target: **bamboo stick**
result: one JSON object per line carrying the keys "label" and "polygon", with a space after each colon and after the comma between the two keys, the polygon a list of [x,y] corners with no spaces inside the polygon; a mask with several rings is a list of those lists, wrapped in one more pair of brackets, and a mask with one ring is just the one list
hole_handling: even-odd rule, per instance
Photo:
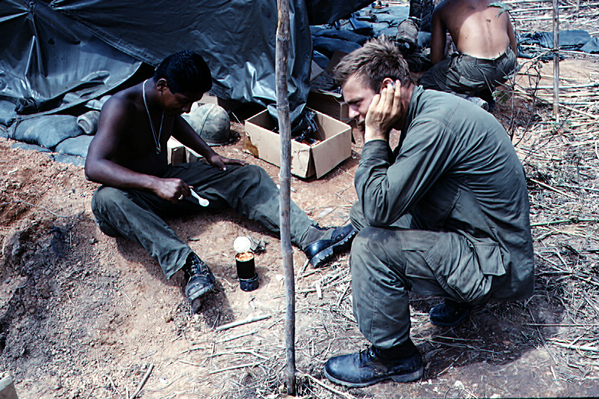
{"label": "bamboo stick", "polygon": [[266,319],[272,317],[269,315],[260,315],[262,316],[258,316],[250,317],[244,320],[241,320],[225,324],[220,326],[215,329],[215,331],[222,331],[242,325],[243,325]]}
{"label": "bamboo stick", "polygon": [[553,6],[554,10],[553,17],[553,63],[554,69],[553,82],[554,88],[553,111],[556,122],[559,123],[559,11],[558,0],[553,0]]}
{"label": "bamboo stick", "polygon": [[289,0],[277,0],[278,14],[278,20],[276,50],[276,81],[277,103],[281,147],[280,154],[281,164],[279,176],[280,192],[280,224],[283,267],[285,276],[286,304],[285,330],[286,340],[286,367],[287,393],[295,396],[296,389],[295,384],[296,369],[295,364],[295,288],[293,264],[293,250],[291,246],[290,233],[290,180],[291,126],[288,93],[288,61],[290,29],[289,10]]}

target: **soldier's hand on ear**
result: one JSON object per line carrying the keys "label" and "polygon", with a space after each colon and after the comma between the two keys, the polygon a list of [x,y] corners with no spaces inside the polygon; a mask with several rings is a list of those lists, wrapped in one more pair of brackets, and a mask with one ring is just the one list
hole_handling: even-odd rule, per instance
{"label": "soldier's hand on ear", "polygon": [[369,107],[365,120],[365,141],[376,140],[383,140],[388,141],[390,131],[400,118],[401,106],[401,85],[397,80],[394,88],[392,83],[389,82],[386,87],[382,89],[380,94],[375,95]]}

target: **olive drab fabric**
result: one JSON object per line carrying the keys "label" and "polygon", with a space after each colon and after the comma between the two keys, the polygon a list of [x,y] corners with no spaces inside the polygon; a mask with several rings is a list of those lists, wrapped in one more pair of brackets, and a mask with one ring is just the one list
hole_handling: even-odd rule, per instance
{"label": "olive drab fabric", "polygon": [[448,92],[474,94],[481,91],[493,92],[495,87],[506,82],[515,72],[517,67],[517,58],[511,47],[508,47],[506,51],[494,60],[479,59],[463,54],[455,53],[449,58],[443,60],[436,64],[423,75],[418,83],[426,89],[431,89]]}
{"label": "olive drab fabric", "polygon": [[523,167],[505,130],[493,116],[470,102],[447,93],[424,89],[417,85],[412,94],[400,143],[394,152],[383,140],[368,141],[364,146],[355,181],[359,201],[352,209],[352,222],[359,232],[353,243],[350,261],[354,299],[354,313],[364,336],[377,347],[388,348],[406,341],[410,328],[408,300],[408,291],[447,297],[457,301],[475,304],[491,300],[514,300],[528,297],[533,293],[534,281],[533,245],[530,228],[528,195]]}
{"label": "olive drab fabric", "polygon": [[[173,230],[161,217],[167,215],[196,213],[207,209],[201,206],[192,198],[187,198],[175,204],[152,193],[136,190],[122,190],[102,185],[94,194],[92,201],[92,208],[98,227],[108,236],[122,236],[140,244],[158,261],[166,276],[170,278],[174,273],[184,266],[188,256],[192,251],[188,244],[179,238]],[[237,213],[256,221],[273,232],[279,233],[279,191],[276,185],[263,169],[253,165],[227,165],[227,170],[223,171],[204,162],[194,162],[174,166],[170,165],[162,178],[181,178],[203,197],[210,201],[209,209],[227,207],[234,209]],[[305,234],[313,223],[308,217],[295,203],[291,202],[290,214],[291,220],[291,239],[294,244],[302,246]]]}

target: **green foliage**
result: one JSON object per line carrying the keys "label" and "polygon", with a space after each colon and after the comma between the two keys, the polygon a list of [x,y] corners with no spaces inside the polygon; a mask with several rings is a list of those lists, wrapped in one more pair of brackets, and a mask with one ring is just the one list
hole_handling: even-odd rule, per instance
{"label": "green foliage", "polygon": [[510,97],[509,93],[507,93],[503,91],[495,90],[493,93],[493,99],[498,103],[503,105],[507,102]]}

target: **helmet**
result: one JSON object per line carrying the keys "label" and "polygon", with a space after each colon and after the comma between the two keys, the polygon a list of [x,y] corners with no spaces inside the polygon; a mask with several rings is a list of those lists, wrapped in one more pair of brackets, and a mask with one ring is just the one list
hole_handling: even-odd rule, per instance
{"label": "helmet", "polygon": [[201,138],[210,146],[223,145],[227,144],[231,141],[230,126],[230,119],[227,111],[223,108],[216,104],[200,104],[196,102],[192,106],[192,108],[189,114],[183,114],[183,116]]}

